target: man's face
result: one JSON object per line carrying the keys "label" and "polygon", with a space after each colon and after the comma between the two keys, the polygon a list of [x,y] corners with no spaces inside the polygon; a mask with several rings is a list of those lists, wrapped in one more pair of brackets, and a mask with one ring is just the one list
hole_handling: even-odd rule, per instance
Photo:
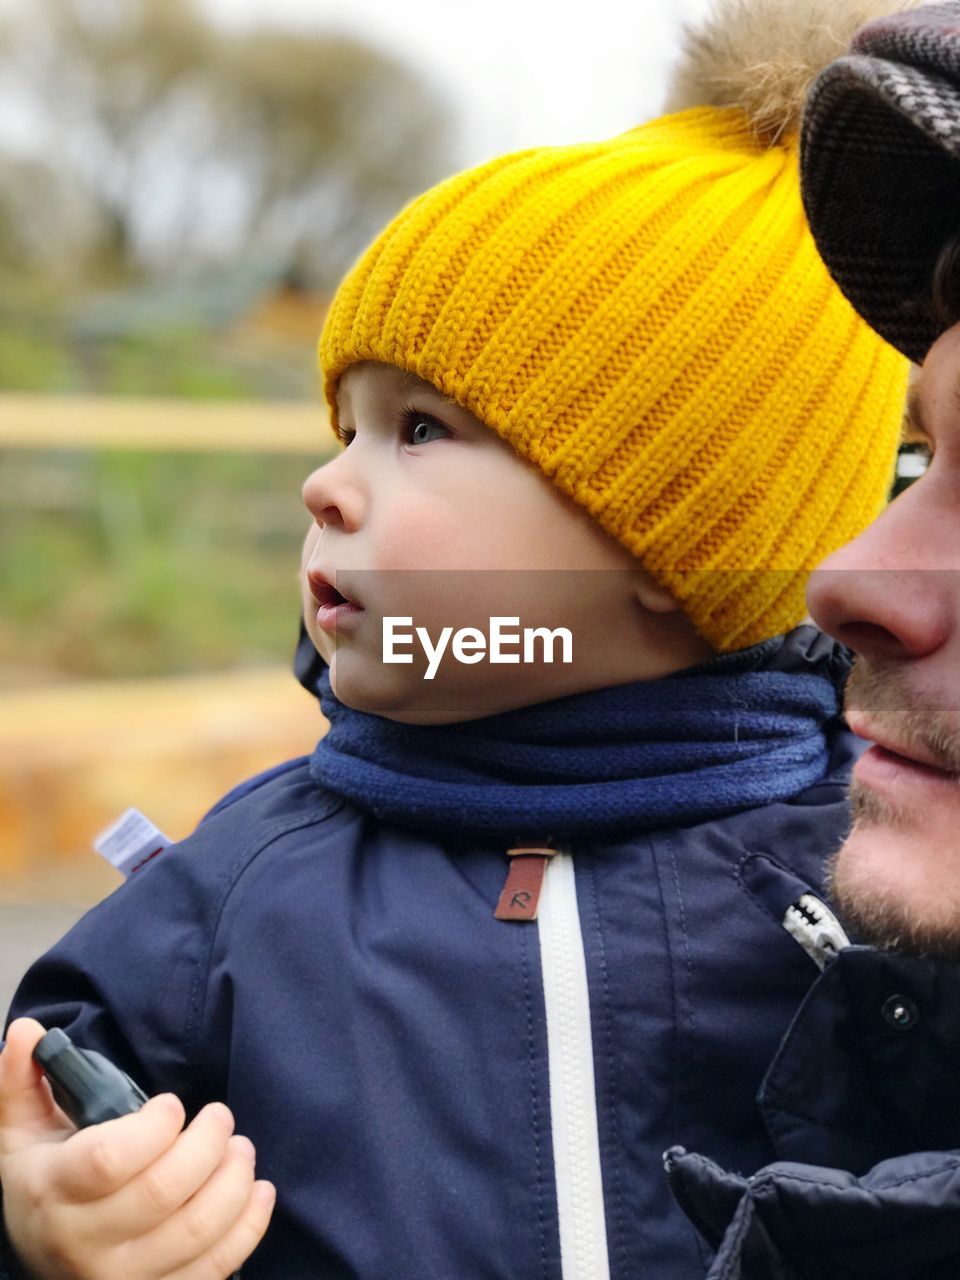
{"label": "man's face", "polygon": [[[661,674],[708,659],[712,652],[668,595],[656,586],[630,554],[495,433],[428,383],[388,365],[366,362],[347,369],[338,391],[338,419],[346,449],[307,478],[302,495],[314,522],[304,549],[304,618],[311,639],[330,664],[333,690],[345,704],[411,723],[440,723],[469,719],[589,689]],[[573,663],[462,664],[447,653],[432,680],[423,680],[427,661],[422,647],[413,645],[411,666],[383,662],[383,618],[410,617],[436,641],[443,628],[490,630],[491,616],[519,617],[521,627],[568,628],[573,634]],[[354,605],[337,603],[327,583]]]}
{"label": "man's face", "polygon": [[928,470],[857,539],[824,562],[811,578],[807,601],[817,623],[858,653],[845,700],[850,728],[876,744],[856,764],[851,793],[855,818],[854,829],[835,859],[832,871],[833,894],[844,915],[865,939],[879,944],[960,956],[960,324],[943,335],[929,353],[912,394],[912,418],[926,435],[933,456]]}

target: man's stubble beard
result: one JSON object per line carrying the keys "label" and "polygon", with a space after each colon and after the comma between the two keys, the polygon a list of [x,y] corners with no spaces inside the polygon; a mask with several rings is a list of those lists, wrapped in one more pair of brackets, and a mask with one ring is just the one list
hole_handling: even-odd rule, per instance
{"label": "man's stubble beard", "polygon": [[[949,905],[936,917],[923,901],[918,902],[869,867],[869,850],[881,840],[902,843],[902,858],[928,859],[933,849],[935,862],[950,859],[946,848],[941,859],[936,858],[936,833],[924,826],[924,811],[898,807],[854,779],[849,790],[854,824],[842,848],[827,863],[827,889],[844,922],[860,940],[882,948],[960,960],[960,883],[953,890],[954,910],[947,894],[940,901]],[[900,746],[919,748],[933,756],[940,768],[960,775],[960,727],[941,706],[932,707],[905,688],[902,663],[878,661],[869,663],[858,657],[846,689],[846,704],[867,715],[896,737]]]}
{"label": "man's stubble beard", "polygon": [[[843,846],[828,859],[825,880],[826,890],[844,925],[860,941],[880,948],[915,953],[929,953],[935,940],[925,936],[923,921],[917,918],[902,898],[889,896],[875,880],[860,872],[855,863],[857,842],[869,841],[871,831],[881,827],[887,832],[906,834],[910,829],[910,818],[873,792],[853,781],[850,788],[850,801],[853,817],[852,829]],[[960,920],[957,935],[949,944],[960,959]]]}

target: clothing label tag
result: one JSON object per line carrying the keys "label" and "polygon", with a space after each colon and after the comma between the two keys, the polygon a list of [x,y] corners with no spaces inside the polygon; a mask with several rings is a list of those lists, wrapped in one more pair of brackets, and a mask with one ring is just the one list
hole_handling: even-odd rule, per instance
{"label": "clothing label tag", "polygon": [[94,849],[124,875],[128,876],[160,854],[174,842],[168,837],[137,809],[129,808],[112,824],[97,835],[93,842]]}
{"label": "clothing label tag", "polygon": [[508,875],[495,911],[495,918],[506,921],[536,921],[546,867],[549,860],[557,851],[551,847],[511,848],[508,852],[510,860]]}

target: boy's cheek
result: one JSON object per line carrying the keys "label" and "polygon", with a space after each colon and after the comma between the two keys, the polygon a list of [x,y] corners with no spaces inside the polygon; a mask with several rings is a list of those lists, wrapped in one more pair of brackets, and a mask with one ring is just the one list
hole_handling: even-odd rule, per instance
{"label": "boy's cheek", "polygon": [[431,495],[416,494],[393,502],[386,508],[372,513],[366,543],[373,560],[365,568],[387,572],[463,568],[469,561],[468,550],[481,544],[467,512],[456,513],[451,503],[444,499],[438,501]]}
{"label": "boy's cheek", "polygon": [[301,569],[304,569],[309,562],[320,535],[321,530],[315,521],[311,521],[307,529],[305,534],[301,557]]}
{"label": "boy's cheek", "polygon": [[300,585],[302,614],[306,630],[314,646],[329,665],[332,654],[333,647],[329,637],[316,626],[317,606],[310,591],[306,576],[306,569],[309,564],[321,530],[315,523],[311,522],[304,539],[298,576]]}
{"label": "boy's cheek", "polygon": [[314,646],[329,665],[334,648],[332,638],[318,627],[316,620],[317,610],[317,605],[307,585],[305,574],[301,571],[300,578],[303,621],[308,635]]}
{"label": "boy's cheek", "polygon": [[310,605],[304,607],[304,621],[308,636],[320,655],[329,666],[335,649],[334,639],[328,633],[321,630],[316,623],[316,607],[311,600]]}

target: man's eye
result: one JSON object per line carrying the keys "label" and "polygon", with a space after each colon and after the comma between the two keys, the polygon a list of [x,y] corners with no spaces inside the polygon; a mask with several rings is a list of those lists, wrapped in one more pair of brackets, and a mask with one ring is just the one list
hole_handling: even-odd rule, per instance
{"label": "man's eye", "polygon": [[451,434],[448,428],[438,421],[420,412],[409,411],[404,416],[404,425],[407,436],[412,444],[421,445],[442,438]]}

